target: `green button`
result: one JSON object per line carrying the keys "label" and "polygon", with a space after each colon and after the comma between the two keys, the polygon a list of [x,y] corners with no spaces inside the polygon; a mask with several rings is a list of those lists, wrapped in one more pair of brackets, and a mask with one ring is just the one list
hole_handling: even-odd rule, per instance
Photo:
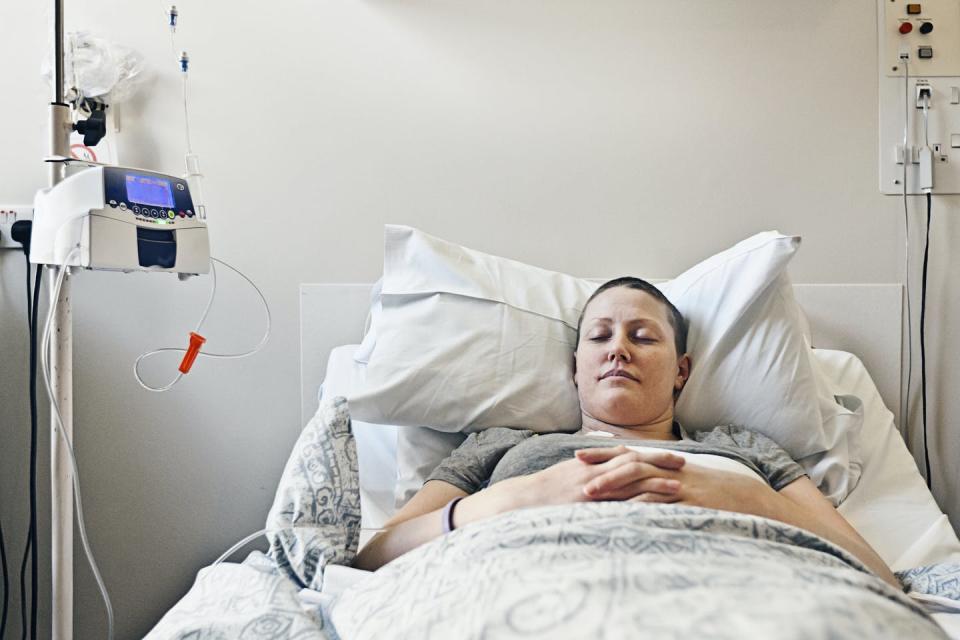
{"label": "green button", "polygon": [[171,219],[175,218],[175,212],[171,210],[170,209],[167,213],[167,217]]}

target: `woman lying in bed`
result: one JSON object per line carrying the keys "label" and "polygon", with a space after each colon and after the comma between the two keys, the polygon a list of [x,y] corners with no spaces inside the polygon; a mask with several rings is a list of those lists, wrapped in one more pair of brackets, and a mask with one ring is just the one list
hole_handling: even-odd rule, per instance
{"label": "woman lying in bed", "polygon": [[[578,433],[537,435],[529,431],[502,428],[473,433],[430,477],[423,487],[359,553],[354,566],[373,570],[454,528],[508,511],[529,507],[589,501],[633,501],[655,503],[676,503],[762,516],[806,529],[849,551],[891,586],[901,587],[884,562],[834,508],[787,453],[766,436],[728,425],[689,435],[674,418],[674,404],[689,375],[691,363],[686,351],[686,327],[683,317],[658,289],[637,278],[622,278],[605,283],[590,297],[580,317],[574,373],[582,411],[582,429]],[[683,453],[720,455],[720,466],[686,463]]]}

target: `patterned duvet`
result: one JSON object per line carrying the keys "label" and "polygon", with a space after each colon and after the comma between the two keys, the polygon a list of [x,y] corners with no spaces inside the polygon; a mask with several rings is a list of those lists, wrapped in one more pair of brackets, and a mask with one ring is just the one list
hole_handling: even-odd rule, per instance
{"label": "patterned duvet", "polygon": [[[697,507],[615,502],[583,503],[515,511],[472,524],[415,549],[354,584],[335,599],[321,598],[320,606],[305,606],[300,589],[321,589],[326,564],[348,564],[355,555],[361,517],[357,460],[346,400],[336,398],[324,404],[303,431],[286,466],[266,525],[272,530],[269,557],[256,552],[242,564],[225,564],[201,570],[192,589],[159,622],[148,639],[217,640],[417,639],[422,640],[544,638],[556,639],[679,638],[767,638],[786,639],[941,638],[944,634],[918,604],[870,573],[854,556],[810,533],[772,520]],[[899,574],[905,585],[931,595],[928,605],[950,608],[960,600],[960,565],[937,565]]]}
{"label": "patterned duvet", "polygon": [[344,638],[684,638],[941,638],[943,633],[918,605],[868,572],[859,561],[832,544],[796,528],[765,519],[699,508],[625,503],[587,503],[519,511],[472,525],[406,554],[345,593],[333,609],[333,623]]}
{"label": "patterned duvet", "polygon": [[[261,556],[245,565],[224,565],[202,571],[194,588],[158,625],[149,638],[215,639],[398,638],[435,639],[474,638],[778,638],[943,638],[943,632],[916,603],[869,573],[860,562],[838,547],[799,529],[761,518],[692,507],[622,503],[587,503],[517,511],[471,525],[407,553],[346,591],[324,615],[312,614],[297,605],[298,586]],[[956,567],[945,583],[957,585]]]}

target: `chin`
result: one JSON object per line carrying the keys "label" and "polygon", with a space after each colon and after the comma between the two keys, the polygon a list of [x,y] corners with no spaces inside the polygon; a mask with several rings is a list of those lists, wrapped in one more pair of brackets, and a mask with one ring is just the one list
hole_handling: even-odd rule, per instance
{"label": "chin", "polygon": [[614,426],[638,424],[643,422],[642,418],[647,412],[641,407],[627,403],[609,402],[593,407],[594,410],[590,412],[596,418]]}

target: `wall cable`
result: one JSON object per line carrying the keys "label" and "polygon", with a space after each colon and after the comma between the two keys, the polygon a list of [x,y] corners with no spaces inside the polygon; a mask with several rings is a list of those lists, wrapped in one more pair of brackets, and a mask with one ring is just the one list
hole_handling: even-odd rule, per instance
{"label": "wall cable", "polygon": [[[926,221],[924,251],[922,266],[921,287],[920,334],[921,366],[922,425],[925,471],[925,478],[928,489],[932,489],[931,469],[929,455],[927,421],[927,391],[925,345],[925,330],[926,300],[931,220],[932,216],[932,188],[924,188],[926,199]],[[922,103],[925,149],[932,155],[929,139],[929,106],[930,100],[929,93],[924,98]],[[932,165],[931,167],[931,187],[932,185]]]}
{"label": "wall cable", "polygon": [[0,521],[0,565],[2,565],[3,604],[2,607],[2,616],[0,616],[0,640],[6,637],[5,636],[8,612],[9,596],[9,586],[7,560],[6,555],[6,551],[2,526],[2,521]]}
{"label": "wall cable", "polygon": [[910,279],[910,230],[908,200],[907,172],[908,162],[912,162],[912,154],[907,146],[908,136],[910,107],[909,74],[909,64],[907,59],[901,59],[904,69],[904,97],[905,101],[903,139],[902,199],[903,205],[905,232],[905,274],[907,313],[907,377],[906,390],[903,401],[901,420],[901,433],[905,439],[909,437],[910,405],[910,397],[912,385],[912,313]]}
{"label": "wall cable", "polygon": [[35,270],[31,320],[31,344],[29,389],[30,399],[31,427],[34,444],[32,448],[31,472],[31,528],[32,532],[31,571],[31,591],[30,622],[31,638],[37,638],[38,596],[39,577],[38,558],[38,527],[36,498],[37,500],[37,488],[36,440],[39,433],[38,423],[39,417],[37,399],[37,384],[36,380],[37,366],[37,348],[36,344],[38,325],[40,292],[42,288],[42,281],[43,269],[39,265]]}
{"label": "wall cable", "polygon": [[922,271],[921,290],[920,333],[921,367],[921,376],[923,439],[926,484],[932,491],[931,469],[928,444],[927,417],[927,391],[925,345],[925,325],[927,281],[931,222],[932,214],[932,193],[927,190],[926,197],[927,210],[926,225],[926,233]]}
{"label": "wall cable", "polygon": [[[21,630],[21,638],[26,639],[28,631],[28,618],[27,614],[28,598],[26,594],[26,570],[32,548],[33,532],[35,521],[30,517],[31,511],[28,497],[28,527],[25,545],[20,567],[19,580]],[[28,272],[27,287],[28,345],[30,363],[28,367],[28,372],[32,369],[34,342],[34,332],[32,320],[32,302],[29,254],[27,257]],[[34,425],[32,419],[32,405],[31,407],[30,460],[33,460],[35,442],[34,433]],[[33,495],[31,477],[28,475],[28,491]]]}
{"label": "wall cable", "polygon": [[[1,526],[0,529],[0,563],[2,563],[3,597],[3,609],[0,618],[0,640],[5,637],[6,624],[8,619],[9,577],[5,543]],[[32,531],[34,523],[29,521],[26,544],[20,574],[20,607],[22,632],[26,634],[26,605],[24,576],[26,567],[27,556],[32,548]],[[26,309],[29,350],[33,348],[33,339],[34,331],[32,323],[33,314],[31,308],[32,297],[31,272],[31,265],[28,252],[25,252],[26,271]]]}
{"label": "wall cable", "polygon": [[[39,309],[39,298],[42,282],[42,268],[37,266],[31,300],[31,293],[28,282],[28,316],[30,320],[29,333],[30,346],[29,367],[30,445],[29,480],[29,521],[28,532],[20,569],[20,582],[21,638],[26,639],[29,628],[29,638],[37,638],[38,592],[38,578],[39,574],[37,550],[38,546],[37,517],[37,454],[38,420],[36,384],[37,356],[36,338]],[[28,559],[30,563],[30,613],[28,626],[27,616],[26,577]]]}

